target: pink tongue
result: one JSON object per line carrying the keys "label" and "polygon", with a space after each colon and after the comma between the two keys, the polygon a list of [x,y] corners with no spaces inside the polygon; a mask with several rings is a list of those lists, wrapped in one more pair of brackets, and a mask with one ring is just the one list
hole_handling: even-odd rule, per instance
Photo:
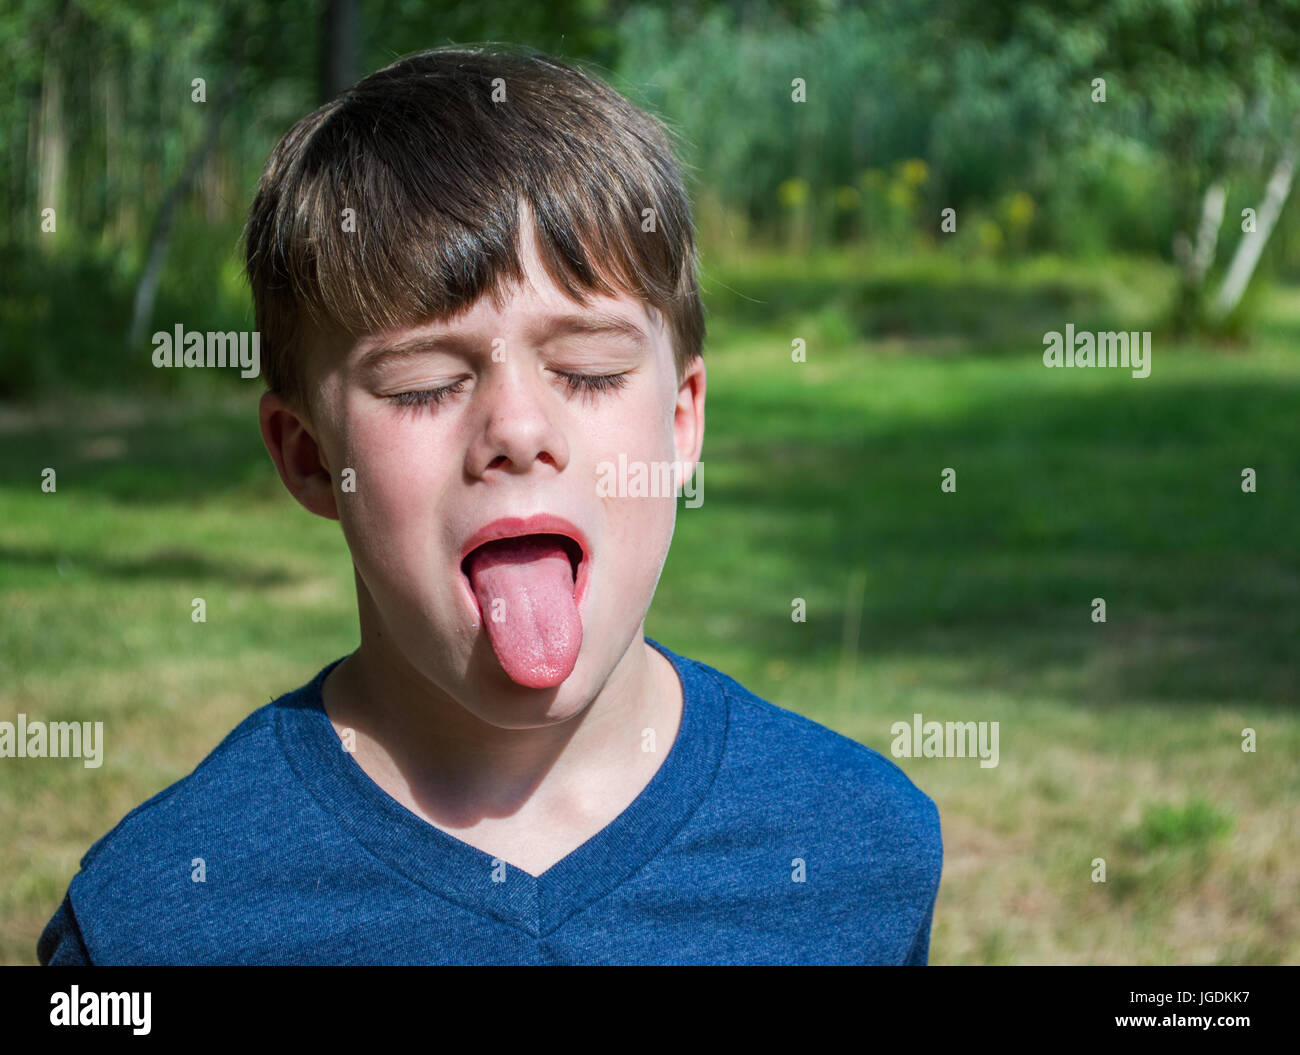
{"label": "pink tongue", "polygon": [[467,572],[495,653],[507,675],[518,684],[532,688],[551,688],[566,679],[574,668],[581,643],[582,627],[574,597],[574,579],[568,555],[562,544],[549,539],[534,536],[494,542],[473,552]]}

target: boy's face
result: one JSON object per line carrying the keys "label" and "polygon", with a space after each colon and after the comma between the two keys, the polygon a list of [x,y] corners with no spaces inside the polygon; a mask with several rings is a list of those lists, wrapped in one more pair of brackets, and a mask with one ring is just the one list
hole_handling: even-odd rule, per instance
{"label": "boy's face", "polygon": [[[527,223],[522,257],[527,275],[498,313],[485,296],[456,319],[360,338],[314,334],[307,378],[313,392],[310,422],[268,392],[261,409],[263,436],[287,487],[308,510],[340,520],[356,568],[364,649],[375,648],[400,678],[429,683],[484,721],[507,729],[563,721],[584,709],[635,644],[661,572],[676,519],[673,492],[630,496],[612,473],[600,489],[601,472],[625,459],[630,479],[641,462],[655,478],[660,467],[683,462],[689,475],[699,457],[703,437],[705,373],[698,358],[678,381],[670,341],[660,316],[635,297],[593,297],[586,309],[572,301],[545,275]],[[485,537],[533,534],[532,546],[502,542],[467,555]],[[575,536],[583,548],[576,580],[562,541],[554,535]],[[623,375],[589,389],[579,376]],[[543,515],[564,523],[499,524]],[[597,320],[611,325],[607,332],[580,332]]]}

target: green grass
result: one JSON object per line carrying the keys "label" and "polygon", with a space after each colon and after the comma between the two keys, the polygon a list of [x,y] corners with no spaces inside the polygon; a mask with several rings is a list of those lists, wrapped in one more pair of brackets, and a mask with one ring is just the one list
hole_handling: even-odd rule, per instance
{"label": "green grass", "polygon": [[[1169,286],[1167,272],[1139,260],[1082,271],[1051,259],[1003,268],[830,256],[805,266],[754,256],[705,268],[710,324],[703,506],[684,509],[646,631],[669,646],[724,670],[759,694],[889,754],[891,724],[920,712],[927,720],[1000,722],[1000,765],[983,770],[974,759],[898,759],[941,809],[946,856],[930,951],[932,963],[1276,963],[1300,961],[1295,815],[1300,747],[1296,642],[1300,632],[1300,355],[1300,291],[1278,291],[1249,344],[1221,350],[1154,337],[1151,377],[1139,381],[1118,370],[1044,370],[1041,333],[1073,321],[1079,329],[1153,328]],[[74,761],[0,761],[0,962],[32,962],[36,938],[89,844],[139,801],[188,772],[241,717],[356,644],[351,567],[337,525],[308,516],[282,490],[257,435],[254,388],[229,384],[230,396],[197,390],[172,397],[85,399],[0,411],[0,718],[22,713],[106,721],[105,764],[91,771]],[[40,492],[42,467],[58,468],[58,493]],[[1257,470],[1258,493],[1240,491],[1244,466]],[[190,622],[192,598],[205,598],[207,622]],[[957,470],[957,492],[940,492],[943,468]],[[806,340],[808,362],[791,363],[793,338]],[[791,621],[792,599],[807,601],[807,622]],[[1095,597],[1107,601],[1106,623],[1091,620]],[[1106,861],[1106,882],[1092,882],[1095,858]],[[1256,751],[1241,750],[1245,728],[1256,730]]]}

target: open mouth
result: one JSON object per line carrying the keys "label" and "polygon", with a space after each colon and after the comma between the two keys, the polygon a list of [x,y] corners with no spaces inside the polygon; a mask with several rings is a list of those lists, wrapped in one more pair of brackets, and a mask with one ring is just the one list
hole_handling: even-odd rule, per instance
{"label": "open mouth", "polygon": [[566,535],[554,533],[532,533],[506,538],[497,539],[484,543],[470,551],[461,562],[461,569],[467,578],[471,578],[471,568],[480,555],[494,553],[508,559],[512,555],[526,560],[530,554],[548,550],[557,545],[563,549],[568,558],[575,587],[585,555],[578,541]]}
{"label": "open mouth", "polygon": [[[564,531],[565,525],[553,517],[538,517],[537,527],[550,530],[531,532],[519,530],[531,526],[525,521],[497,521],[482,530],[477,537],[487,539],[475,545],[472,537],[460,565],[472,602],[477,608],[481,625],[504,672],[521,687],[552,688],[564,680],[574,670],[583,635],[581,604],[589,576],[589,562],[583,541]],[[518,532],[492,538],[499,532]]]}

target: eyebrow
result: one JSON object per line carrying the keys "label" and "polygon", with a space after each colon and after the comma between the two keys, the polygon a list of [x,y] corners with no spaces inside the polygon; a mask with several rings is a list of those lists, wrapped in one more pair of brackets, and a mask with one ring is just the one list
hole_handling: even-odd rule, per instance
{"label": "eyebrow", "polygon": [[[580,313],[548,316],[537,329],[535,338],[540,345],[567,336],[610,336],[629,340],[643,350],[650,350],[650,339],[640,326],[619,315],[603,312]],[[390,358],[408,358],[441,351],[452,353],[470,353],[482,342],[476,337],[450,330],[404,338],[372,348],[363,355],[359,365],[362,369],[372,368],[382,360]]]}

